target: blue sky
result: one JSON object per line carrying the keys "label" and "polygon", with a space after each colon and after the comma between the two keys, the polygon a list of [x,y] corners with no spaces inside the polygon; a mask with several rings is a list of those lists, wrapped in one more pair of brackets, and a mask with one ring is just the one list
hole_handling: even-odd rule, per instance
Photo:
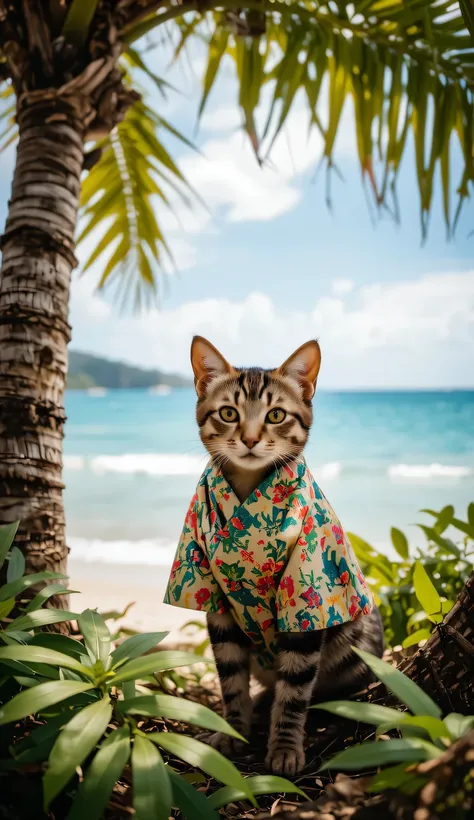
{"label": "blue sky", "polygon": [[[271,167],[260,170],[239,125],[236,90],[231,73],[227,69],[213,94],[196,139],[203,154],[198,156],[176,142],[170,144],[178,163],[207,202],[209,211],[197,210],[193,215],[181,208],[179,225],[169,214],[160,212],[180,273],[170,277],[163,306],[140,317],[119,314],[109,297],[94,294],[94,282],[101,266],[73,284],[71,307],[73,331],[72,347],[148,366],[189,373],[188,348],[193,332],[207,335],[236,364],[276,365],[309,336],[319,337],[323,351],[322,387],[385,387],[474,386],[474,239],[467,236],[474,223],[472,204],[466,204],[454,241],[447,243],[437,179],[429,236],[422,247],[413,148],[408,145],[398,184],[402,224],[397,227],[387,215],[373,226],[360,180],[350,105],[346,109],[335,157],[346,181],[334,177],[332,184],[333,211],[326,208],[324,171],[313,181],[321,150],[316,133],[307,141],[307,113],[302,98],[296,102],[285,132],[275,144]],[[190,56],[191,68],[177,67],[165,76],[187,93],[172,96],[165,105],[154,91],[150,101],[187,136],[193,136],[203,62],[200,52]],[[14,153],[10,152],[0,160],[0,218],[3,222]],[[457,147],[453,145],[453,185],[460,179],[461,163]]]}

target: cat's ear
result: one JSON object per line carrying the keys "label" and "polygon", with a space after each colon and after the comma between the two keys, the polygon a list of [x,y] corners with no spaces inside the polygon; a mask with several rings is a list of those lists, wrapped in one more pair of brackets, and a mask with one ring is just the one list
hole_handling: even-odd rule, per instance
{"label": "cat's ear", "polygon": [[233,373],[233,369],[222,355],[211,343],[201,336],[194,336],[191,347],[191,362],[194,374],[196,392],[201,399],[204,396],[209,382],[217,376]]}
{"label": "cat's ear", "polygon": [[284,363],[278,370],[279,373],[292,378],[299,383],[302,388],[304,398],[310,400],[314,395],[316,384],[321,362],[321,353],[319,345],[317,341],[313,340],[304,344],[295,351]]}

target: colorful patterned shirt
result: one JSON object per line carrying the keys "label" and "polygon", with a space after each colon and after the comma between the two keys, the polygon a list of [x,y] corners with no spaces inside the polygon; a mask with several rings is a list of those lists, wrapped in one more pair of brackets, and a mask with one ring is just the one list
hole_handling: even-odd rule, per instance
{"label": "colorful patterned shirt", "polygon": [[373,609],[373,601],[350,543],[337,517],[304,462],[292,463],[271,473],[242,504],[218,468],[211,463],[203,473],[189,507],[167,587],[164,603],[196,610],[222,612],[231,609],[236,621],[256,646],[256,655],[262,666],[272,665],[276,652],[275,631],[294,632],[318,630],[355,619]]}

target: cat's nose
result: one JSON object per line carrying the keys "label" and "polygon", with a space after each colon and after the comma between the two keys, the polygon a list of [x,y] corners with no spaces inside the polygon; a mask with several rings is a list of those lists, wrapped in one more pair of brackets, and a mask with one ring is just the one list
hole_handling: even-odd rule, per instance
{"label": "cat's nose", "polygon": [[242,440],[244,444],[249,448],[247,449],[251,449],[258,443],[258,439],[249,437],[244,438],[242,436]]}

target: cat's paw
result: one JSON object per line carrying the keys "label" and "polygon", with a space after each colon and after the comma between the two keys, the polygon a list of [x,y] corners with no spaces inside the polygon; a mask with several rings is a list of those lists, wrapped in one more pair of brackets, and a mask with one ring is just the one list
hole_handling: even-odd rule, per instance
{"label": "cat's paw", "polygon": [[206,738],[206,742],[225,756],[230,757],[242,755],[248,745],[243,741],[220,732],[216,732]]}
{"label": "cat's paw", "polygon": [[266,759],[266,765],[268,769],[272,774],[281,776],[292,777],[298,774],[304,769],[305,763],[305,753],[303,747],[292,748],[278,747],[268,752]]}

